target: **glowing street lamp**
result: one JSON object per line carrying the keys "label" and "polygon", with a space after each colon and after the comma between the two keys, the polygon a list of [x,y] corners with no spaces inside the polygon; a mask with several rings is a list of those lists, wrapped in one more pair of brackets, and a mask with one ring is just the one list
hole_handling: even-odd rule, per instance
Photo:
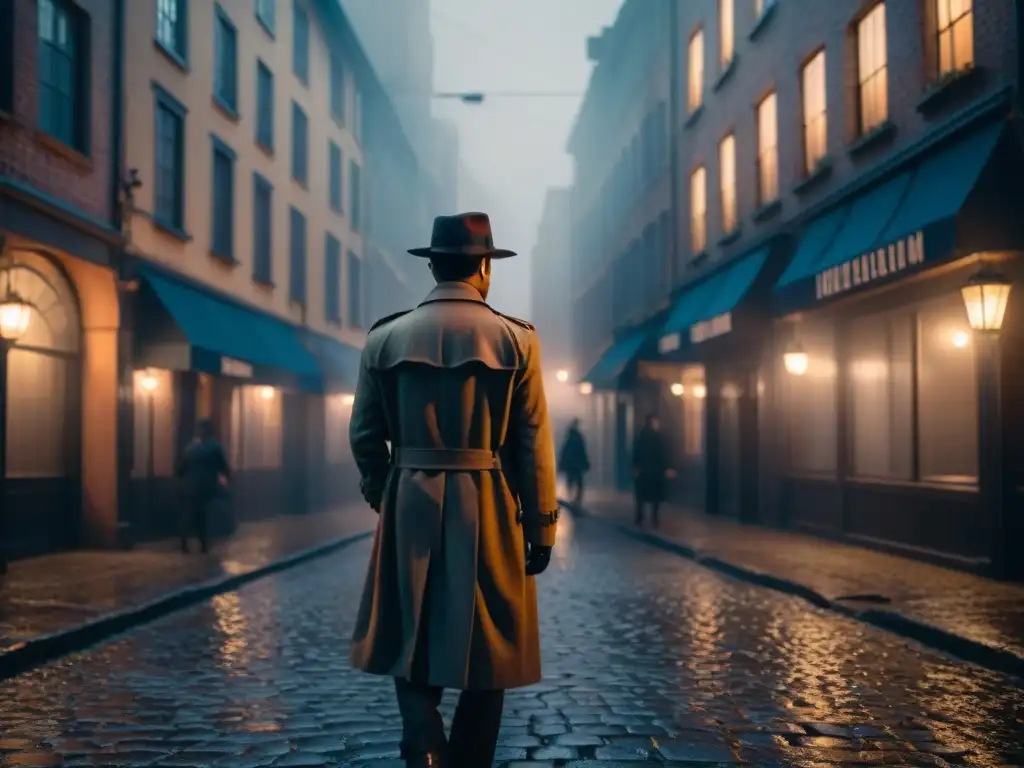
{"label": "glowing street lamp", "polygon": [[158,389],[159,383],[158,379],[151,373],[147,372],[140,378],[140,387],[147,392],[152,393]]}
{"label": "glowing street lamp", "polygon": [[569,378],[569,373],[566,369],[561,369],[556,372],[556,378],[558,382],[563,383],[567,382]]}
{"label": "glowing street lamp", "polygon": [[676,382],[671,385],[670,390],[672,395],[679,397],[683,396],[685,389],[683,384]]}
{"label": "glowing street lamp", "polygon": [[[0,530],[2,532],[6,514],[6,440],[7,407],[7,371],[9,352],[28,330],[32,313],[32,306],[12,291],[9,286],[0,306]],[[0,537],[0,573],[7,573],[6,541]],[[0,237],[0,254],[3,250],[3,239]]]}
{"label": "glowing street lamp", "polygon": [[961,289],[970,325],[973,331],[998,332],[1002,326],[1012,285],[1011,281],[998,271],[988,267],[981,267]]}
{"label": "glowing street lamp", "polygon": [[584,382],[579,385],[579,390],[580,394],[584,395],[588,395],[592,394],[593,390],[593,385],[588,382]]}
{"label": "glowing street lamp", "polygon": [[808,356],[799,342],[792,342],[786,349],[783,356],[784,365],[787,372],[792,375],[797,376],[802,376],[807,373],[809,366],[809,361]]}
{"label": "glowing street lamp", "polygon": [[31,322],[32,309],[30,304],[22,299],[15,293],[9,291],[0,304],[0,338],[11,344],[15,343],[21,339],[27,331]]}
{"label": "glowing street lamp", "polygon": [[275,395],[275,391],[273,387],[265,386],[260,389],[260,396],[263,400],[268,401],[273,399]]}

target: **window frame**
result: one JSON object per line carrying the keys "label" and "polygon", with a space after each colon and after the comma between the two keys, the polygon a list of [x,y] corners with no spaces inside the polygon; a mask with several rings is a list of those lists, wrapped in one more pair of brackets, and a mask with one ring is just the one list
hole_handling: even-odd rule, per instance
{"label": "window frame", "polygon": [[[879,0],[866,8],[854,23],[854,42],[856,89],[856,130],[857,136],[869,135],[886,125],[889,119],[888,68],[888,40],[886,0]],[[862,39],[868,20],[881,11],[883,43],[883,63],[865,76],[863,72],[864,64],[862,53]],[[869,126],[865,121],[865,85],[877,77],[882,78],[884,96],[881,118]]]}
{"label": "window frame", "polygon": [[329,87],[330,91],[330,110],[332,119],[340,126],[344,126],[346,121],[346,98],[347,94],[346,83],[346,72],[344,62],[340,55],[332,53],[330,57]]}
{"label": "window frame", "polygon": [[[292,142],[291,151],[291,176],[292,180],[308,190],[309,182],[309,122],[308,115],[298,102],[292,100],[291,137]],[[301,117],[303,132],[297,130],[299,122],[298,117]],[[302,142],[300,151],[299,138],[301,134]]]}
{"label": "window frame", "polygon": [[[706,77],[705,66],[706,50],[703,26],[698,26],[691,34],[687,46],[687,111],[689,115],[693,115],[703,107],[706,87]],[[694,68],[694,45],[699,39],[700,49],[698,58],[699,68]],[[694,71],[699,72],[699,76],[695,76]]]}
{"label": "window frame", "polygon": [[[289,301],[295,304],[305,305],[308,298],[308,219],[302,211],[292,204],[289,208],[289,285],[288,289]],[[301,232],[301,238],[296,236]],[[295,226],[301,223],[301,227]]]}
{"label": "window frame", "polygon": [[[781,184],[779,164],[779,131],[778,100],[777,91],[771,90],[763,95],[757,103],[755,110],[755,138],[757,151],[756,158],[758,205],[763,206],[768,205],[780,199],[781,193]],[[773,126],[774,140],[771,146],[763,146],[762,110],[770,100],[773,106]],[[772,158],[771,162],[774,176],[774,191],[770,196],[766,194],[765,157],[770,154]]]}
{"label": "window frame", "polygon": [[[211,133],[211,193],[210,200],[211,224],[209,253],[215,257],[234,264],[235,242],[236,176],[236,166],[237,156],[234,150],[217,136]],[[230,173],[228,179],[227,204],[228,212],[220,211],[218,201],[217,166],[218,157],[226,159],[229,164]],[[226,233],[227,243],[218,243],[218,231]],[[230,225],[226,230],[219,230],[226,218]]]}
{"label": "window frame", "polygon": [[[736,139],[734,131],[731,131],[720,139],[718,144],[719,176],[719,186],[723,236],[728,236],[739,228],[738,204]],[[726,178],[725,158],[724,151],[727,146],[731,147],[731,179]]]}
{"label": "window frame", "polygon": [[[255,283],[273,288],[273,207],[274,189],[273,184],[259,172],[253,171],[253,257],[252,278]],[[261,216],[257,209],[260,199],[260,192],[265,192],[267,196],[267,207],[266,216]],[[259,245],[261,241],[265,243],[265,256]]]}
{"label": "window frame", "polygon": [[[85,10],[70,0],[46,0],[53,9],[55,25],[60,11],[65,15],[69,27],[68,39],[72,49],[70,54],[55,44],[43,39],[39,16],[42,7],[41,0],[37,6],[36,59],[38,69],[37,88],[36,123],[42,133],[85,157],[91,157],[91,20]],[[57,84],[43,81],[41,61],[44,55],[59,56],[66,58],[68,67],[68,92],[59,91]],[[66,102],[69,123],[65,126],[57,125],[53,116],[54,100],[60,96],[62,103]],[[50,94],[50,113],[51,125],[44,125],[43,112],[44,94]],[[66,130],[67,134],[59,133],[60,129]]]}
{"label": "window frame", "polygon": [[292,29],[292,72],[296,79],[308,88],[310,75],[310,53],[309,49],[310,33],[310,21],[309,12],[302,5],[299,0],[293,0]]}
{"label": "window frame", "polygon": [[[186,231],[186,174],[185,159],[187,151],[187,122],[188,108],[155,81],[151,85],[154,95],[154,203],[152,216],[154,223],[167,230],[183,236]],[[158,206],[161,183],[160,125],[159,114],[163,108],[177,119],[178,137],[174,167],[175,171],[177,215],[178,221],[171,220],[163,216]]]}
{"label": "window frame", "polygon": [[276,37],[276,16],[277,0],[254,0],[254,13],[257,20],[272,40]]}
{"label": "window frame", "polygon": [[[718,18],[719,22],[719,64],[722,71],[726,70],[736,57],[735,22],[735,0],[719,0]],[[728,57],[725,53],[728,48]]]}
{"label": "window frame", "polygon": [[156,2],[154,21],[154,42],[160,50],[181,68],[187,68],[189,52],[189,4],[188,0],[167,0],[175,5],[178,23],[180,26],[177,30],[180,40],[175,41],[175,45],[170,45],[162,39],[160,32],[161,26],[161,1]]}
{"label": "window frame", "polygon": [[325,232],[324,253],[324,317],[327,322],[342,325],[341,291],[342,277],[341,279],[343,251],[340,239],[329,230]]}
{"label": "window frame", "polygon": [[[933,10],[935,14],[935,71],[939,80],[955,76],[971,70],[975,65],[974,6],[974,0],[966,0],[968,7],[966,11],[956,18],[952,18],[951,0],[935,0],[935,6]],[[958,65],[956,61],[956,28],[969,17],[970,37],[971,48],[970,53],[970,60],[965,64]],[[950,40],[950,67],[944,68],[942,62],[943,38],[948,32]],[[947,23],[944,28],[941,21],[942,15],[939,9],[942,5],[947,7]]]}
{"label": "window frame", "polygon": [[339,214],[344,212],[344,154],[339,144],[332,140],[328,140],[329,202],[331,210]]}
{"label": "window frame", "polygon": [[[690,174],[690,238],[691,258],[695,258],[706,252],[708,247],[707,228],[707,171],[705,166],[701,165],[693,169]],[[700,176],[702,193],[701,197],[703,201],[701,211],[697,211],[695,198],[696,180]],[[700,242],[698,247],[697,231],[700,231]],[[695,226],[699,218],[701,227]]]}
{"label": "window frame", "polygon": [[361,167],[354,159],[349,159],[349,218],[350,228],[353,233],[360,232],[362,225],[362,190]]}
{"label": "window frame", "polygon": [[[276,135],[275,126],[275,78],[274,73],[262,58],[256,58],[256,105],[255,136],[256,144],[269,154],[273,154],[275,150]],[[265,82],[269,83],[269,90],[267,94],[270,104],[264,104],[264,92],[261,85]],[[269,107],[269,114],[265,114],[264,107]],[[264,74],[268,77],[265,81]]]}
{"label": "window frame", "polygon": [[[238,65],[240,58],[238,29],[220,3],[214,3],[215,26],[213,33],[214,58],[213,65],[213,97],[216,104],[235,120],[239,117],[238,109],[239,103],[239,76]],[[223,70],[224,62],[222,58],[225,54],[225,34],[228,34],[231,41],[233,55],[228,63],[230,70],[228,80]]]}
{"label": "window frame", "polygon": [[[802,141],[802,162],[805,176],[812,174],[828,156],[828,130],[829,126],[828,111],[828,60],[825,46],[821,46],[813,51],[804,61],[800,69],[800,86]],[[810,121],[808,117],[808,101],[807,76],[811,66],[821,58],[821,91],[822,109]],[[820,118],[824,123],[821,151],[820,155],[811,163],[809,138],[811,131],[812,122]]]}
{"label": "window frame", "polygon": [[362,329],[366,324],[363,315],[365,310],[364,301],[363,285],[365,278],[365,272],[363,268],[362,257],[349,248],[346,253],[345,265],[347,292],[346,306],[347,326],[353,329]]}

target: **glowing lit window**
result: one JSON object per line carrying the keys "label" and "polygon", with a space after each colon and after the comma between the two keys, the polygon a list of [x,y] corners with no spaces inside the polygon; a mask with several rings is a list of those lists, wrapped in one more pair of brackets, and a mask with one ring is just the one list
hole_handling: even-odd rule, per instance
{"label": "glowing lit window", "polygon": [[885,3],[879,3],[858,22],[857,29],[859,120],[859,129],[861,134],[867,133],[885,122],[888,118],[887,107],[887,49]]}
{"label": "glowing lit window", "polygon": [[938,50],[938,72],[939,76],[966,69],[973,65],[973,15],[972,0],[936,0],[937,6]]}
{"label": "glowing lit window", "polygon": [[827,152],[827,119],[825,50],[821,50],[803,67],[802,76],[803,122],[804,140],[804,163],[806,172],[813,172]]}
{"label": "glowing lit window", "polygon": [[693,255],[701,254],[705,249],[707,244],[706,222],[707,206],[706,169],[702,167],[695,170],[691,176],[690,194],[691,220],[691,248]]}

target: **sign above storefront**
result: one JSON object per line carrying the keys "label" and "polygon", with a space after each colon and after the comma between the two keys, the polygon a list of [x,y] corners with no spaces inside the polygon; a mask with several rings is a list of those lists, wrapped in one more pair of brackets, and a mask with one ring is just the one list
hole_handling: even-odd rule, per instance
{"label": "sign above storefront", "polygon": [[914,234],[876,250],[859,256],[817,273],[815,277],[816,299],[822,300],[891,276],[923,263],[925,257],[923,232],[919,231]]}
{"label": "sign above storefront", "polygon": [[659,353],[663,355],[670,353],[679,349],[681,345],[681,337],[679,333],[672,333],[661,337],[658,344]]}
{"label": "sign above storefront", "polygon": [[225,357],[221,357],[221,371],[222,375],[240,378],[252,379],[253,375],[253,366],[247,362]]}
{"label": "sign above storefront", "polygon": [[731,313],[727,312],[716,316],[708,320],[695,324],[690,327],[690,339],[692,344],[698,344],[713,338],[730,333],[732,329],[732,322]]}

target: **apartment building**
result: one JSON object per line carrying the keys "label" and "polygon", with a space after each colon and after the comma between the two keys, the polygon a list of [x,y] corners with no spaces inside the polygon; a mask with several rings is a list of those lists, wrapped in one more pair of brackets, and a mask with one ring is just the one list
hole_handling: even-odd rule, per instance
{"label": "apartment building", "polygon": [[737,519],[801,528],[997,575],[1013,575],[1019,552],[1022,411],[1012,394],[1024,375],[1019,350],[1024,318],[1018,309],[1021,278],[1020,167],[1020,51],[1013,5],[992,0],[897,0],[809,4],[786,0],[703,0],[674,5],[680,116],[672,127],[678,170],[677,243],[672,304],[633,358],[641,380],[631,391],[636,407],[657,411],[674,436],[682,499]]}
{"label": "apartment building", "polygon": [[364,250],[366,187],[364,166],[365,94],[373,88],[374,76],[335,0],[225,0],[209,3],[184,0],[137,0],[125,4],[125,28],[152,32],[125,37],[125,164],[142,182],[133,194],[126,272],[136,289],[133,313],[135,365],[133,473],[139,508],[148,518],[135,523],[141,534],[166,532],[172,512],[160,504],[162,484],[172,476],[175,458],[199,418],[212,418],[227,446],[237,477],[233,488],[239,515],[256,516],[303,510],[329,503],[355,487],[338,481],[347,460],[347,412],[354,386],[354,365],[367,325],[364,297],[368,267]]}
{"label": "apartment building", "polygon": [[613,25],[588,41],[589,56],[595,63],[584,99],[569,138],[568,150],[574,161],[572,220],[572,287],[574,359],[571,366],[586,392],[593,391],[585,427],[592,446],[595,482],[628,482],[628,453],[634,421],[633,399],[618,394],[631,388],[636,371],[635,359],[648,335],[644,332],[651,310],[666,304],[670,289],[671,217],[672,181],[668,143],[670,78],[667,4],[625,0]]}
{"label": "apartment building", "polygon": [[117,74],[118,1],[11,0],[0,4],[0,334],[4,339],[0,362],[0,391],[6,428],[0,436],[0,560],[74,546],[115,546],[127,512],[119,484],[117,420],[123,409],[118,397],[127,365],[116,266],[121,241],[117,199]]}

